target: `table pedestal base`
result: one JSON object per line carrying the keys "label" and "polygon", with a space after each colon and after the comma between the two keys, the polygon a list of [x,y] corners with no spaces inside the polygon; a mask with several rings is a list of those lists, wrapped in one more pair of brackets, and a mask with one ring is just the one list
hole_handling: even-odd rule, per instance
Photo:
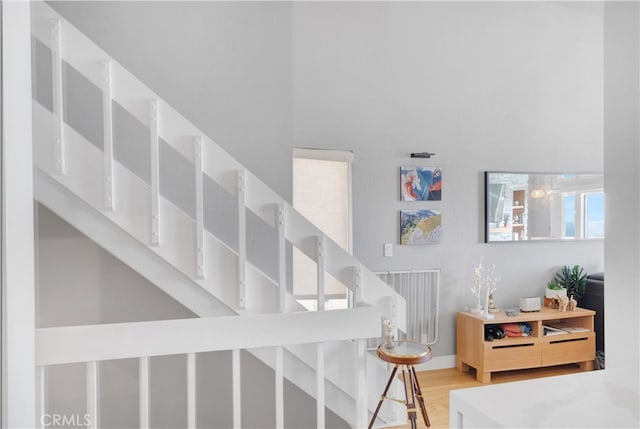
{"label": "table pedestal base", "polygon": [[[416,429],[417,421],[417,416],[416,399],[420,408],[423,419],[427,427],[430,427],[430,423],[419,384],[415,369],[413,365],[406,365],[396,364],[392,371],[387,384],[382,395],[371,420],[368,428],[371,429],[376,419],[382,404],[385,399],[393,400],[405,404],[409,421],[412,429]],[[387,397],[387,394],[393,380],[399,368],[401,369],[405,393],[405,401]]]}

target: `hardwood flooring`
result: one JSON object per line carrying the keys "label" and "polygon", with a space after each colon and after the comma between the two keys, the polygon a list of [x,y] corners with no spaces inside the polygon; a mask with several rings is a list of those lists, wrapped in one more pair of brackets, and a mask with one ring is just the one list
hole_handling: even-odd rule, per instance
{"label": "hardwood flooring", "polygon": [[[449,428],[449,391],[483,385],[475,380],[475,373],[473,369],[466,373],[459,371],[455,368],[446,369],[418,372],[418,378],[425,402],[432,429],[440,429]],[[578,365],[570,364],[551,367],[499,372],[492,374],[492,384],[501,383],[582,372]],[[427,427],[418,413],[418,429]],[[410,428],[409,424],[395,427],[401,429]]]}

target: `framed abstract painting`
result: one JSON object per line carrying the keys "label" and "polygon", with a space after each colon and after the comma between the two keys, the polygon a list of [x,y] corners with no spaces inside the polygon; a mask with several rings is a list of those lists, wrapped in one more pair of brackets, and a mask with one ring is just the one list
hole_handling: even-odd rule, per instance
{"label": "framed abstract painting", "polygon": [[440,168],[431,168],[412,166],[404,166],[399,168],[401,169],[401,201],[440,201],[442,192],[442,176]]}
{"label": "framed abstract painting", "polygon": [[442,231],[442,217],[440,211],[428,210],[400,210],[400,236],[402,245],[415,245],[436,244],[440,242]]}

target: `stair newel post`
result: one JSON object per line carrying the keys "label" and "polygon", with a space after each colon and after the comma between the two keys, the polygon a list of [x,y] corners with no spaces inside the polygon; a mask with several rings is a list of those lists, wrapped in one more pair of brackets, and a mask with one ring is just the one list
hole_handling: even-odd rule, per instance
{"label": "stair newel post", "polygon": [[149,357],[140,357],[139,360],[139,429],[149,429],[150,425],[150,396]]}
{"label": "stair newel post", "polygon": [[114,210],[114,190],[113,175],[114,171],[113,162],[113,126],[112,103],[112,87],[111,62],[108,60],[102,62],[102,80],[102,96],[103,118],[103,142],[104,164],[104,210]]}
{"label": "stair newel post", "polygon": [[63,78],[62,45],[62,23],[60,19],[53,19],[50,21],[51,31],[51,42],[52,80],[53,121],[54,143],[54,151],[53,149],[54,163],[53,168],[54,174],[62,175],[66,174],[66,161],[64,139],[64,119]]}
{"label": "stair newel post", "polygon": [[316,251],[317,273],[317,311],[325,311],[325,239],[324,235],[317,235],[316,238]]}
{"label": "stair newel post", "polygon": [[245,170],[238,170],[237,175],[237,192],[238,214],[238,283],[237,306],[238,309],[246,309],[246,221],[246,204],[245,197],[246,193],[245,184]]}
{"label": "stair newel post", "polygon": [[196,406],[197,402],[196,391],[196,353],[188,353],[187,356],[187,429],[195,429],[197,424],[197,411]]}
{"label": "stair newel post", "polygon": [[97,429],[99,426],[99,371],[98,362],[93,361],[91,362],[87,362],[86,373],[86,383],[87,405],[87,414],[89,418],[86,427],[93,429]]}
{"label": "stair newel post", "polygon": [[203,182],[202,157],[203,157],[202,136],[195,137],[194,147],[195,193],[195,210],[196,232],[195,230],[196,257],[195,278],[205,278],[204,236],[204,225]]}
{"label": "stair newel post", "polygon": [[160,196],[159,186],[159,107],[157,99],[149,101],[149,119],[150,141],[150,147],[151,199],[151,209],[150,242],[151,246],[160,246],[160,231],[159,208],[159,194]]}

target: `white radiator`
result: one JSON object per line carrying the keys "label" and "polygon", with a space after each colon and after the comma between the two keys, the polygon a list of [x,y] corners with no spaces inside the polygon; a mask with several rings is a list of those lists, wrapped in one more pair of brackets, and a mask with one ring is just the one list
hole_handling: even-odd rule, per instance
{"label": "white radiator", "polygon": [[[436,343],[438,335],[439,292],[440,282],[440,269],[435,269],[420,271],[400,271],[376,272],[375,274],[406,299],[406,333],[398,332],[399,340],[408,340],[430,345]],[[381,343],[379,338],[369,340],[368,347],[375,348]]]}

